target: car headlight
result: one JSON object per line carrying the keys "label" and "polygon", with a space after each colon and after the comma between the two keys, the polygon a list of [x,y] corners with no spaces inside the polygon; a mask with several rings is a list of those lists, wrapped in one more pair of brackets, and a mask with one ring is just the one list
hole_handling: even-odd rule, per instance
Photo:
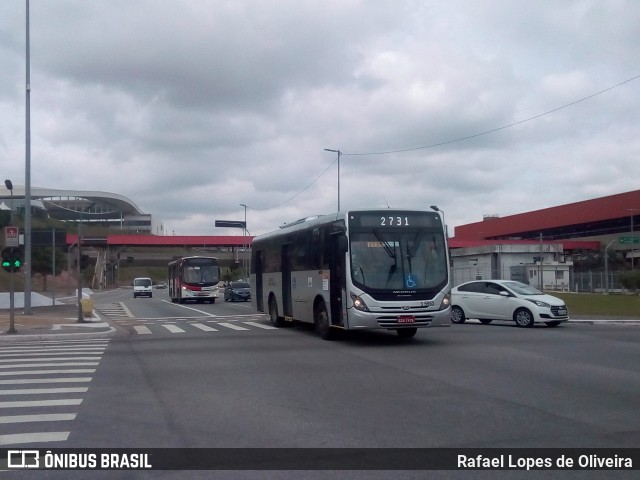
{"label": "car headlight", "polygon": [[545,308],[549,308],[551,307],[550,304],[544,302],[539,300],[530,299],[526,299],[529,301],[535,304],[540,307]]}
{"label": "car headlight", "polygon": [[352,301],[354,308],[361,311],[368,312],[369,312],[369,310],[366,304],[363,299],[354,293],[350,291],[350,297]]}

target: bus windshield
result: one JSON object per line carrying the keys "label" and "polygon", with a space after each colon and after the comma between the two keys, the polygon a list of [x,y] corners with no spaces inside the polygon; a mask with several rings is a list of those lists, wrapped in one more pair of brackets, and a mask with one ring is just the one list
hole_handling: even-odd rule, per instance
{"label": "bus windshield", "polygon": [[375,291],[413,292],[440,289],[448,282],[447,259],[443,234],[432,230],[420,229],[375,229],[364,232],[352,232],[350,239],[351,276],[354,284],[366,291]]}
{"label": "bus windshield", "polygon": [[200,260],[190,260],[185,262],[181,274],[181,280],[183,283],[203,285],[213,285],[219,283],[219,269],[218,265]]}

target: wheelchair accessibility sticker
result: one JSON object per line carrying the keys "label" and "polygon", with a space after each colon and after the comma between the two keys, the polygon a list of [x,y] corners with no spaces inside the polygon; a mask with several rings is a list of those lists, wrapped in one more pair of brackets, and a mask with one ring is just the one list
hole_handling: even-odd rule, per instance
{"label": "wheelchair accessibility sticker", "polygon": [[417,276],[413,274],[407,274],[405,278],[405,288],[415,288],[418,286],[417,281]]}

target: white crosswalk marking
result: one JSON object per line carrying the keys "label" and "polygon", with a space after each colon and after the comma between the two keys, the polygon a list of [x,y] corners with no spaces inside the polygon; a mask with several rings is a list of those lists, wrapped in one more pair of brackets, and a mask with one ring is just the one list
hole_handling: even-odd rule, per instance
{"label": "white crosswalk marking", "polygon": [[[261,314],[253,314],[251,315],[240,315],[218,316],[216,320],[206,320],[212,316],[205,317],[165,318],[143,318],[132,321],[116,321],[122,326],[132,328],[134,332],[140,335],[150,335],[162,332],[174,334],[194,334],[194,331],[210,333],[216,333],[230,330],[240,332],[245,332],[252,329],[270,330],[275,331],[279,329],[271,325],[267,322],[267,317]],[[225,321],[220,321],[224,318]]]}
{"label": "white crosswalk marking", "polygon": [[14,401],[0,402],[0,408],[22,408],[31,407],[54,406],[62,406],[79,405],[82,403],[82,399],[58,399],[56,400],[47,400],[25,401]]}
{"label": "white crosswalk marking", "polygon": [[249,329],[235,324],[223,322],[219,322],[221,323],[217,323],[217,325],[223,326],[230,329],[235,330],[241,331],[245,330],[249,330]]}
{"label": "white crosswalk marking", "polygon": [[10,445],[26,443],[33,443],[56,442],[66,441],[71,433],[69,432],[36,432],[38,433],[20,434],[0,435],[0,445]]}
{"label": "white crosswalk marking", "polygon": [[74,412],[83,401],[79,394],[87,393],[95,368],[78,368],[98,365],[106,349],[109,340],[64,340],[31,342],[27,341],[4,346],[0,345],[0,423],[0,446],[54,442],[65,442],[70,434],[69,424],[76,419],[78,413]]}
{"label": "white crosswalk marking", "polygon": [[44,414],[22,415],[4,416],[0,416],[0,424],[23,423],[37,422],[58,421],[67,421],[74,420],[76,416],[75,412],[70,414]]}
{"label": "white crosswalk marking", "polygon": [[144,335],[153,333],[152,332],[148,327],[144,326],[134,326],[134,328],[138,334]]}
{"label": "white crosswalk marking", "polygon": [[267,330],[277,330],[278,328],[271,325],[255,322],[249,321],[245,321],[244,324]]}
{"label": "white crosswalk marking", "polygon": [[171,324],[163,324],[162,326],[168,330],[172,333],[185,333],[185,330],[175,325]]}
{"label": "white crosswalk marking", "polygon": [[199,323],[191,323],[190,325],[203,331],[210,332],[217,332],[218,330],[210,326]]}

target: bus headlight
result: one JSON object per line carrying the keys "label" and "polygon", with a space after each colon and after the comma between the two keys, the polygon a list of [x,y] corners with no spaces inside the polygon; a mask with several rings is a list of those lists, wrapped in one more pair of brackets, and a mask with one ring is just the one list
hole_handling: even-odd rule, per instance
{"label": "bus headlight", "polygon": [[440,310],[444,310],[448,308],[450,305],[450,294],[448,293],[444,295],[444,296],[440,306]]}
{"label": "bus headlight", "polygon": [[350,295],[354,308],[361,311],[368,312],[369,312],[369,310],[365,302],[359,296],[352,292],[350,292]]}

